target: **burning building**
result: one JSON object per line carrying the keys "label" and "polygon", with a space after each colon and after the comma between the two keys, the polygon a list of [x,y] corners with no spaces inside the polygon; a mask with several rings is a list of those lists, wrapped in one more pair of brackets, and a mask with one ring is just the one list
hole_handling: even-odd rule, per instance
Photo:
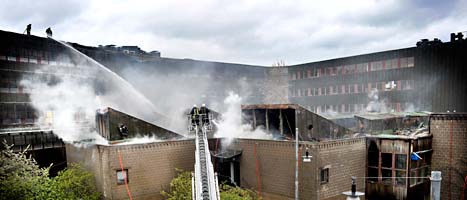
{"label": "burning building", "polygon": [[[295,144],[292,140],[298,127],[300,156],[307,151],[313,156],[311,164],[299,161],[299,193],[301,199],[322,199],[339,198],[341,193],[349,189],[351,176],[357,176],[358,191],[366,191],[368,199],[386,196],[400,199],[426,196],[425,190],[429,182],[426,178],[428,170],[441,170],[443,175],[442,195],[451,199],[459,199],[463,191],[462,184],[467,172],[465,115],[467,98],[465,72],[467,43],[463,36],[455,35],[450,42],[423,41],[414,47],[290,66],[270,67],[160,57],[160,52],[147,53],[134,46],[119,50],[114,47],[99,48],[70,43],[72,47],[102,64],[128,81],[147,96],[155,109],[149,106],[134,110],[139,104],[124,101],[128,99],[143,99],[133,93],[123,93],[124,97],[116,95],[119,105],[103,112],[97,112],[91,103],[92,116],[86,108],[72,117],[83,123],[74,123],[77,127],[86,128],[82,133],[94,133],[109,141],[86,148],[79,148],[71,143],[63,144],[71,133],[50,124],[61,115],[56,112],[45,112],[34,105],[33,99],[38,92],[24,84],[23,80],[44,80],[52,85],[63,82],[59,77],[65,75],[93,89],[94,95],[102,97],[112,89],[104,78],[96,76],[89,60],[84,61],[63,44],[51,39],[0,31],[0,136],[18,150],[32,144],[31,152],[43,167],[53,163],[65,166],[67,162],[82,162],[95,175],[98,188],[107,199],[120,199],[128,197],[120,178],[126,176],[133,195],[139,198],[161,198],[159,193],[175,175],[175,168],[193,170],[195,144],[189,137],[179,138],[186,125],[170,124],[181,129],[176,130],[166,124],[171,118],[170,111],[190,106],[195,102],[204,102],[222,113],[223,108],[219,104],[227,95],[227,91],[233,91],[244,97],[246,105],[242,107],[243,121],[254,128],[263,127],[266,132],[276,136],[273,140],[238,138],[211,138],[209,144],[217,172],[239,186],[256,190],[266,199],[285,199],[294,197]],[[150,142],[130,143],[138,135],[159,138]],[[432,111],[430,112],[397,115],[397,111]],[[364,114],[360,111],[385,111],[389,114]],[[421,157],[421,161],[411,161],[412,152]],[[44,92],[38,96],[54,100]],[[181,82],[191,87],[177,87]],[[141,74],[149,75],[148,79],[142,78]],[[166,92],[167,87],[177,92]],[[424,130],[418,133],[414,126]],[[141,116],[138,110],[148,114]],[[179,98],[189,101],[180,103]]]}

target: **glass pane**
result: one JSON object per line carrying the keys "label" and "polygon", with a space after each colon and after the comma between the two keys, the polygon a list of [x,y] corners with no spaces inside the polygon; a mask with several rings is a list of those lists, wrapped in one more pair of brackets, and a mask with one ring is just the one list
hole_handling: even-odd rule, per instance
{"label": "glass pane", "polygon": [[411,170],[410,176],[415,178],[410,178],[410,185],[412,186],[416,184],[416,179],[417,173],[416,172],[418,171],[414,170]]}
{"label": "glass pane", "polygon": [[419,168],[417,175],[418,173],[417,183],[422,183],[424,181],[424,177],[423,179],[425,172],[426,168],[421,168],[420,170]]}
{"label": "glass pane", "polygon": [[405,169],[406,167],[406,155],[398,154],[396,154],[395,157],[395,168],[398,169]]}
{"label": "glass pane", "polygon": [[406,179],[405,180],[406,175],[406,171],[396,171],[396,185],[405,185]]}
{"label": "glass pane", "polygon": [[391,170],[387,170],[383,169],[381,170],[382,174],[382,183],[385,184],[392,184],[392,172]]}
{"label": "glass pane", "polygon": [[[125,179],[127,178],[127,170],[121,171],[122,170],[118,170],[117,173],[117,182],[118,184],[122,184],[125,183]],[[127,181],[128,183],[128,180]]]}

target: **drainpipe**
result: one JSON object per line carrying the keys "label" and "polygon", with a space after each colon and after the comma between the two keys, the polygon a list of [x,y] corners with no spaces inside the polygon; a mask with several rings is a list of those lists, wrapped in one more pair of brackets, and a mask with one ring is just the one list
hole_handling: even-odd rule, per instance
{"label": "drainpipe", "polygon": [[295,170],[295,200],[298,200],[299,198],[298,177],[298,162],[299,164],[298,155],[298,128],[296,128],[295,135],[296,136],[295,139],[296,139],[295,152],[296,165]]}
{"label": "drainpipe", "polygon": [[433,171],[432,170],[430,179],[431,181],[431,199],[434,200],[440,200],[440,194],[441,182],[442,178],[441,175],[441,171]]}

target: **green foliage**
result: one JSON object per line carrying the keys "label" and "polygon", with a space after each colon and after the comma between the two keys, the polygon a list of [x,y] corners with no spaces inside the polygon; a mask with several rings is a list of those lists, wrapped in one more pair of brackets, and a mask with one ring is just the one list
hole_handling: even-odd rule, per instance
{"label": "green foliage", "polygon": [[94,178],[92,174],[84,170],[80,165],[76,164],[70,164],[66,170],[59,172],[58,176],[53,178],[51,181],[50,187],[52,190],[54,195],[53,199],[61,199],[65,197],[68,199],[100,199],[100,194],[96,190],[95,185]]}
{"label": "green foliage", "polygon": [[169,192],[163,191],[161,191],[161,195],[165,197],[168,200],[192,200],[191,172],[185,171],[180,169],[176,169],[177,175],[171,182],[170,185],[170,190]]}
{"label": "green foliage", "polygon": [[0,200],[7,199],[99,199],[100,195],[96,190],[93,175],[85,171],[80,165],[73,164],[63,171],[59,173],[57,177],[49,178],[49,171],[50,167],[44,168],[40,168],[35,160],[26,154],[27,150],[16,153],[10,147],[4,143],[5,149],[1,151],[0,160]]}
{"label": "green foliage", "polygon": [[223,200],[255,200],[259,199],[254,191],[248,189],[244,189],[239,187],[233,187],[225,184],[221,184],[220,187],[221,192],[220,193],[220,198]]}
{"label": "green foliage", "polygon": [[[162,191],[161,194],[163,196],[168,200],[191,200],[192,198],[191,172],[185,171],[180,169],[176,169],[178,175],[170,182],[170,191]],[[259,199],[254,191],[246,189],[243,189],[239,187],[233,187],[225,184],[221,184],[219,188],[220,188],[220,199],[225,200],[257,200]]]}

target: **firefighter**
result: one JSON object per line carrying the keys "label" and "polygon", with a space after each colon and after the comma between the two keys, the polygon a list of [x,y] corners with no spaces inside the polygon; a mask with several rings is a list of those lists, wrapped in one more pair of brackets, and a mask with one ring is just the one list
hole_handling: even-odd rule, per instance
{"label": "firefighter", "polygon": [[46,29],[47,38],[48,37],[52,37],[52,31],[50,27]]}
{"label": "firefighter", "polygon": [[23,35],[25,31],[27,35],[30,36],[32,27],[32,24],[28,24],[24,32],[23,31]]}
{"label": "firefighter", "polygon": [[203,124],[207,125],[208,127],[209,125],[209,116],[210,110],[205,106],[207,105],[203,104],[202,105],[200,109],[200,113],[202,120]]}
{"label": "firefighter", "polygon": [[129,130],[128,132],[128,127],[123,124],[120,124],[118,128],[119,130],[120,135],[125,138],[126,137],[128,136]]}
{"label": "firefighter", "polygon": [[191,123],[194,127],[194,125],[199,125],[199,107],[198,109],[197,105],[193,105],[193,107],[190,112],[191,119]]}

